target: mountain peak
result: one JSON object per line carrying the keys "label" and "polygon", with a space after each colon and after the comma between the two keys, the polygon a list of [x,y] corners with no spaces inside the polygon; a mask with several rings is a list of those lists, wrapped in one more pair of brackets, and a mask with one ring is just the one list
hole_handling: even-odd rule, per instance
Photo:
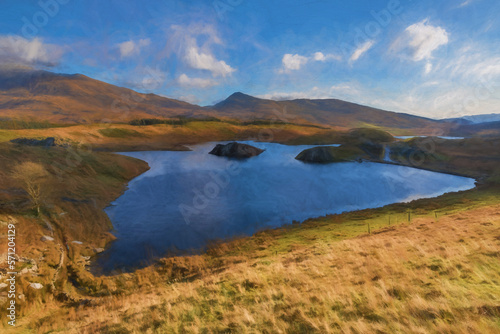
{"label": "mountain peak", "polygon": [[233,100],[237,99],[239,100],[244,99],[249,100],[253,100],[258,99],[250,95],[242,93],[243,92],[235,92],[226,99],[227,100]]}
{"label": "mountain peak", "polygon": [[257,103],[257,102],[261,101],[261,99],[245,94],[241,92],[236,92],[234,93],[224,100],[214,105],[213,107],[217,108],[221,108],[227,106],[236,106],[234,105],[242,106],[246,106]]}

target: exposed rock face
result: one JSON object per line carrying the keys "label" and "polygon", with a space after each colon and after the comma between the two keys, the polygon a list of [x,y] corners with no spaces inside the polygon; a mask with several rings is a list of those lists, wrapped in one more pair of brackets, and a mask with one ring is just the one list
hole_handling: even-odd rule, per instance
{"label": "exposed rock face", "polygon": [[321,147],[316,147],[309,149],[307,149],[298,154],[296,158],[298,160],[306,162],[323,163],[337,162],[346,161],[335,154],[335,147],[329,146],[319,146]]}
{"label": "exposed rock face", "polygon": [[56,146],[54,137],[49,137],[41,140],[26,138],[18,138],[11,140],[12,143],[21,144],[19,145],[36,146],[49,147]]}
{"label": "exposed rock face", "polygon": [[259,155],[264,152],[264,150],[245,144],[234,142],[232,142],[225,145],[221,144],[217,144],[213,150],[209,154],[240,159],[253,157]]}

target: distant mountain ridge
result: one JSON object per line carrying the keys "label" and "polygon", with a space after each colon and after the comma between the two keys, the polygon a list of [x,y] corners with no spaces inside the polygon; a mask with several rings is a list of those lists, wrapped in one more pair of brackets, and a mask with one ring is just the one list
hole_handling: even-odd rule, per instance
{"label": "distant mountain ridge", "polygon": [[61,74],[45,71],[20,68],[0,68],[0,118],[35,119],[58,123],[127,122],[131,120],[145,118],[200,117],[214,117],[246,121],[263,120],[273,120],[290,123],[299,123],[318,124],[337,128],[378,127],[401,129],[413,129],[417,132],[432,132],[428,129],[446,128],[449,123],[413,115],[386,111],[336,99],[311,100],[303,99],[280,101],[262,99],[239,92],[233,94],[223,101],[209,107],[203,107],[153,94],[144,94],[96,80],[80,74]]}
{"label": "distant mountain ridge", "polygon": [[239,118],[246,118],[250,117],[283,120],[291,122],[301,121],[319,124],[326,124],[331,126],[348,127],[376,126],[402,128],[424,128],[441,126],[444,122],[414,115],[392,112],[335,99],[320,99],[316,100],[302,99],[280,101],[261,99],[238,92],[233,94],[223,101],[209,108],[230,117]]}
{"label": "distant mountain ridge", "polygon": [[448,119],[446,120],[451,121],[463,124],[478,124],[482,123],[499,122],[500,120],[500,113],[490,113],[492,114],[487,114],[475,115],[465,116],[457,118]]}

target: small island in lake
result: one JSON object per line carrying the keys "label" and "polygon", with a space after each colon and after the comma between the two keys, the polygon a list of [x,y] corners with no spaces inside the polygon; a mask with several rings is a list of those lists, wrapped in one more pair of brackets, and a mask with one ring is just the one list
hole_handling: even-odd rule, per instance
{"label": "small island in lake", "polygon": [[340,147],[330,146],[320,146],[304,150],[297,155],[296,159],[304,162],[321,163],[325,163],[361,161],[382,161],[385,153],[386,146],[394,141],[394,137],[387,132],[373,129],[353,129],[342,138],[343,143]]}
{"label": "small island in lake", "polygon": [[265,151],[250,145],[234,142],[226,144],[217,144],[212,151],[209,152],[209,154],[220,156],[242,159],[253,157],[261,154]]}

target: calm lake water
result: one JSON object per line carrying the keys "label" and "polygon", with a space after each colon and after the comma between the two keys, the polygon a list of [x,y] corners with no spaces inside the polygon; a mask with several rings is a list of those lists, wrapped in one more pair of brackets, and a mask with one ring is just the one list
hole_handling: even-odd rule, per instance
{"label": "calm lake water", "polygon": [[207,154],[217,143],[193,146],[191,152],[175,152],[165,151],[121,153],[126,155],[147,161],[151,169],[130,182],[129,189],[106,209],[115,229],[113,233],[117,238],[106,251],[97,257],[90,269],[97,274],[109,274],[115,271],[127,271],[149,264],[153,258],[167,254],[178,253],[184,254],[201,249],[213,240],[250,235],[261,229],[273,227],[324,215],[362,209],[379,207],[393,203],[438,196],[445,193],[470,189],[474,187],[473,179],[392,165],[369,163],[308,164],[293,159],[300,151],[313,146],[287,146],[278,144],[246,142],[267,151],[259,156],[240,161]]}

